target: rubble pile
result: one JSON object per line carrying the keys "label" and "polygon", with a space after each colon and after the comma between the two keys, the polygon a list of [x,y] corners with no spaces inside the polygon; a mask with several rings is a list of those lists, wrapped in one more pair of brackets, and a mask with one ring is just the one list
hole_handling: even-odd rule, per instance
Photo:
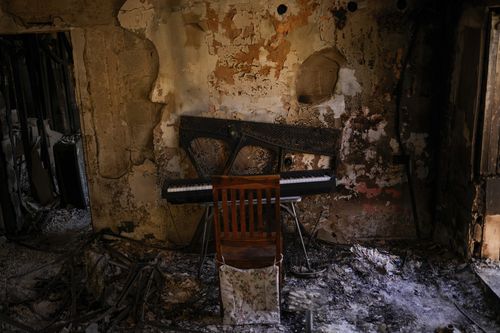
{"label": "rubble pile", "polygon": [[[282,293],[282,324],[274,327],[263,325],[226,327],[221,324],[216,268],[212,258],[206,261],[198,279],[198,254],[162,249],[162,244],[151,242],[145,243],[109,233],[93,234],[85,231],[62,247],[51,249],[38,249],[35,241],[28,248],[7,240],[0,244],[0,280],[3,289],[0,295],[0,330],[7,332],[121,332],[133,329],[140,332],[303,332],[307,324],[316,332],[448,332],[452,326],[454,332],[496,332],[500,330],[497,314],[486,300],[482,288],[469,264],[459,260],[442,248],[428,244],[391,244],[335,246],[314,242],[309,243],[309,255],[314,268],[326,269],[318,278],[302,279],[289,274],[288,266]],[[300,264],[302,252],[290,241],[285,247],[285,256],[292,257],[291,261]]]}
{"label": "rubble pile", "polygon": [[[499,312],[487,302],[481,285],[470,266],[440,247],[430,244],[398,244],[367,247],[356,244],[350,247],[334,247],[318,244],[311,250],[311,256],[323,262],[328,268],[323,276],[313,281],[298,279],[292,276],[288,277],[284,292],[285,300],[299,290],[303,293],[321,294],[328,297],[327,305],[315,310],[316,332],[445,332],[448,326],[453,327],[452,332],[495,332],[500,331]],[[292,331],[300,332],[303,325],[302,314],[288,311],[284,317]]]}
{"label": "rubble pile", "polygon": [[[170,251],[150,247],[106,233],[91,234],[86,232],[77,243],[72,242],[72,250],[52,257],[51,261],[20,273],[1,277],[7,287],[1,301],[4,305],[0,311],[0,327],[10,332],[97,332],[120,331],[128,327],[166,326],[161,322],[178,313],[180,307],[184,307],[195,298],[198,299],[201,288],[199,282],[188,275],[179,272],[169,273],[162,269],[169,261]],[[2,265],[8,265],[7,258],[2,258]],[[19,246],[16,250],[27,249]],[[30,246],[32,251],[36,246]]]}

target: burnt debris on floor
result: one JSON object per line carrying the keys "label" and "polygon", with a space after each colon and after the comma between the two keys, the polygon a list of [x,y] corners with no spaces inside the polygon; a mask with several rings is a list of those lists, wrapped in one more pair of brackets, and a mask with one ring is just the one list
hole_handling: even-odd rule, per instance
{"label": "burnt debris on floor", "polygon": [[[286,332],[500,332],[500,68],[500,0],[334,0],[243,1],[239,0],[85,0],[0,0],[0,331],[5,332]],[[221,313],[260,323],[277,318],[279,304],[281,325],[222,326]],[[224,271],[229,265],[242,274],[225,284]],[[263,269],[273,269],[265,279]]]}
{"label": "burnt debris on floor", "polygon": [[[487,265],[489,269],[500,270],[498,266],[481,261],[470,264],[456,257],[442,247],[431,243],[381,243],[364,246],[357,244],[342,246],[313,242],[309,248],[312,265],[326,269],[317,279],[302,279],[288,273],[293,264],[288,264],[282,295],[282,324],[274,327],[263,325],[227,327],[221,325],[215,264],[212,258],[205,262],[199,279],[197,275],[198,255],[165,249],[160,242],[141,242],[110,233],[92,233],[87,230],[54,233],[55,228],[50,227],[38,237],[22,242],[3,240],[1,244],[0,270],[1,292],[0,327],[6,332],[119,332],[133,330],[144,332],[304,332],[306,325],[306,312],[311,310],[313,332],[496,332],[500,330],[499,309],[492,307],[481,280],[473,273],[477,267]],[[285,253],[290,257],[300,257],[296,247],[286,246]]]}
{"label": "burnt debris on floor", "polygon": [[[89,204],[80,127],[80,121],[74,88],[73,59],[70,37],[68,33],[57,33],[14,35],[0,35],[0,137],[1,141],[0,158],[0,180],[2,185],[0,189],[0,232],[11,237],[22,235],[45,224],[50,215],[59,215],[59,209],[69,209],[68,214],[74,214],[73,208],[86,210]],[[71,218],[58,218],[61,223],[71,223]]]}

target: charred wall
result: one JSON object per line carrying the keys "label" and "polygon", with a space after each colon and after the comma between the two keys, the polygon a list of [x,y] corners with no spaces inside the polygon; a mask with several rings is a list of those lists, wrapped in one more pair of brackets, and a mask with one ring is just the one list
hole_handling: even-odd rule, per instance
{"label": "charred wall", "polygon": [[485,8],[468,8],[464,6],[460,13],[461,17],[456,36],[455,44],[456,56],[453,63],[451,87],[449,95],[449,103],[443,114],[442,145],[439,162],[438,190],[436,216],[437,220],[436,233],[437,239],[447,243],[465,255],[470,253],[470,247],[473,203],[475,195],[481,195],[476,190],[474,179],[474,163],[472,154],[474,145],[475,119],[479,110],[480,80],[482,61],[482,51],[484,34]]}
{"label": "charred wall", "polygon": [[462,8],[457,12],[460,16],[454,49],[456,56],[453,66],[448,106],[443,114],[442,141],[439,166],[436,218],[436,238],[456,249],[466,256],[483,256],[498,260],[499,252],[498,229],[500,224],[498,193],[499,174],[498,169],[498,142],[500,126],[498,120],[498,85],[497,81],[498,43],[500,36],[498,32],[498,24],[499,20],[497,10],[499,3],[493,1],[487,6],[472,2],[465,2]]}
{"label": "charred wall", "polygon": [[[1,33],[70,29],[74,48],[76,82],[84,137],[93,222],[97,230],[108,227],[118,230],[122,225],[136,237],[154,237],[180,242],[188,240],[201,211],[198,206],[186,207],[170,206],[160,198],[160,185],[165,178],[195,176],[177,141],[179,116],[183,114],[339,128],[343,134],[337,169],[338,193],[306,199],[300,208],[303,220],[308,226],[320,220],[319,237],[336,242],[375,238],[412,238],[416,236],[404,166],[397,161],[408,160],[411,165],[411,178],[414,185],[419,225],[423,236],[431,235],[436,153],[441,105],[437,103],[440,81],[433,75],[441,69],[443,58],[439,44],[446,36],[443,32],[442,8],[433,1],[356,1],[357,7],[347,6],[347,1],[176,1],[135,0],[119,1],[44,1],[4,1],[0,15]],[[303,98],[302,89],[308,82],[307,65],[311,56],[326,51],[331,55],[328,61],[331,74],[325,82],[327,93],[314,98]],[[313,167],[314,161],[305,156],[297,163]]]}

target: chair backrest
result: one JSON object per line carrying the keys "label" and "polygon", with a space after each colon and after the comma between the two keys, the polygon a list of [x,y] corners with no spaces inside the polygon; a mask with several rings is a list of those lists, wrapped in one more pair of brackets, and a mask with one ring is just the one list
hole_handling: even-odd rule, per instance
{"label": "chair backrest", "polygon": [[228,245],[239,247],[258,247],[265,244],[275,244],[275,256],[281,255],[282,249],[280,214],[280,192],[279,175],[260,175],[258,176],[216,176],[212,177],[214,205],[214,217],[216,248],[219,260],[221,260],[221,246]]}

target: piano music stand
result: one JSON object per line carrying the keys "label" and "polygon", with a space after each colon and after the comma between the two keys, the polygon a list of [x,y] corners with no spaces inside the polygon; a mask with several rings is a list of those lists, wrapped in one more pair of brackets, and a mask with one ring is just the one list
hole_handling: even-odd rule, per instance
{"label": "piano music stand", "polygon": [[[298,217],[296,210],[295,204],[302,201],[302,197],[298,196],[280,197],[280,207],[293,218],[298,234],[306,263],[307,271],[295,271],[291,273],[301,277],[311,278],[316,276],[324,271],[314,271],[311,267],[310,262],[302,234]],[[214,214],[213,208],[214,204],[211,202],[207,203],[203,220],[203,226],[201,250],[200,255],[198,271],[198,278],[200,277],[202,268],[206,258],[208,250],[208,245],[209,241],[207,236],[213,226],[211,222]],[[274,201],[272,198],[271,200],[272,204]],[[266,202],[265,198],[262,202]]]}

